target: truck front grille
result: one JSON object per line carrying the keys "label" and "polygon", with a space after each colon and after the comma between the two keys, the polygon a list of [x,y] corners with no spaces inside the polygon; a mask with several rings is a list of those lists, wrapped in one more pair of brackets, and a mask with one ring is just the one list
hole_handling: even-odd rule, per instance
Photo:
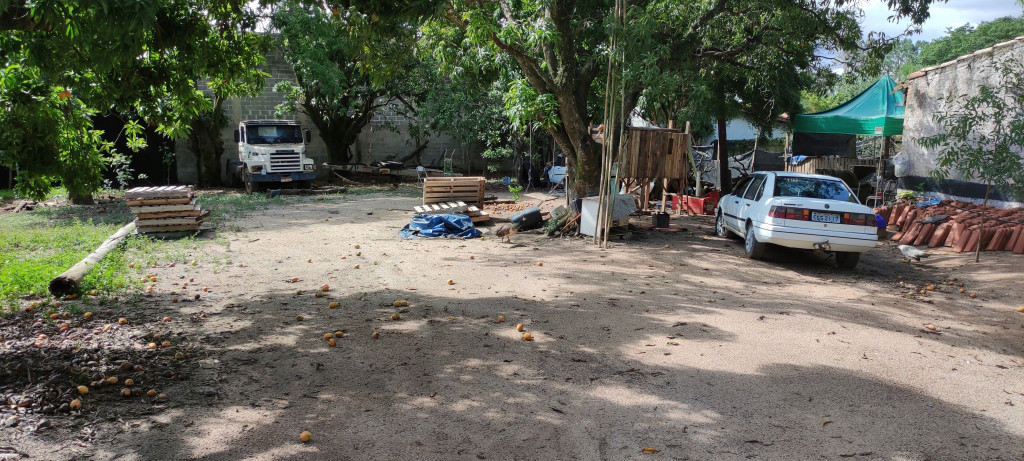
{"label": "truck front grille", "polygon": [[271,154],[270,159],[269,173],[278,173],[301,172],[302,170],[301,159],[300,153],[293,151],[279,151]]}

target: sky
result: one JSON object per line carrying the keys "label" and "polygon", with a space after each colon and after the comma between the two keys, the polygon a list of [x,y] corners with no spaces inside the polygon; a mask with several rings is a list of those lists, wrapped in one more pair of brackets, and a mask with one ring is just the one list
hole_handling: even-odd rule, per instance
{"label": "sky", "polygon": [[[922,33],[909,37],[913,40],[931,40],[945,35],[946,29],[950,27],[958,27],[968,23],[975,25],[983,21],[987,21],[1006,16],[1021,16],[1023,7],[1015,0],[949,0],[948,3],[934,2],[930,8],[931,17],[922,25]],[[906,26],[906,19],[900,24],[889,23],[888,18],[891,14],[883,0],[861,0],[861,5],[865,14],[862,24],[862,31],[881,31],[891,36],[903,31]]]}

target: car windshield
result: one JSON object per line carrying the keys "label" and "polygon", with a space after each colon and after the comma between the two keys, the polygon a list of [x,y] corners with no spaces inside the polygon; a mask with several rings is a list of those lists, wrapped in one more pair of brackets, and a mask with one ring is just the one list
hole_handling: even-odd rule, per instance
{"label": "car windshield", "polygon": [[246,131],[246,142],[250,144],[271,144],[302,143],[302,135],[300,126],[290,125],[258,125],[256,126],[250,126]]}
{"label": "car windshield", "polygon": [[833,180],[829,179],[798,177],[781,176],[776,178],[774,196],[789,197],[802,197],[858,203],[856,198],[842,181],[837,179]]}

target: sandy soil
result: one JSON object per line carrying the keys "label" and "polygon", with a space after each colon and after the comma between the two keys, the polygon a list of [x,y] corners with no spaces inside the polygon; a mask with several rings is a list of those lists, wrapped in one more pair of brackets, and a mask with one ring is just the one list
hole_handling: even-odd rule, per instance
{"label": "sandy soil", "polygon": [[[193,345],[194,357],[182,361],[182,378],[164,384],[168,402],[131,398],[87,414],[52,418],[49,429],[32,431],[27,425],[1,429],[2,444],[37,459],[68,460],[549,459],[780,459],[939,460],[1024,459],[1024,315],[1015,309],[1024,305],[1024,257],[987,252],[976,265],[972,256],[937,251],[924,263],[907,265],[887,242],[866,254],[855,271],[841,271],[818,255],[772,250],[765,261],[744,260],[739,241],[714,237],[709,218],[674,218],[672,232],[637,229],[632,240],[616,241],[606,251],[580,239],[549,239],[533,232],[516,234],[511,245],[490,237],[472,240],[400,240],[395,233],[409,220],[416,198],[375,195],[341,198],[288,197],[264,214],[223,224],[195,257],[197,265],[162,263],[151,271],[162,280],[132,321],[158,323],[177,343]],[[399,320],[391,320],[396,299],[409,301]],[[322,336],[337,330],[345,333],[332,348]],[[535,339],[528,343],[514,327],[520,322]],[[938,287],[926,294],[907,294],[929,283]],[[303,430],[312,431],[311,443],[298,440]],[[323,298],[314,295],[324,283],[331,287]],[[171,303],[198,294],[200,301]]]}

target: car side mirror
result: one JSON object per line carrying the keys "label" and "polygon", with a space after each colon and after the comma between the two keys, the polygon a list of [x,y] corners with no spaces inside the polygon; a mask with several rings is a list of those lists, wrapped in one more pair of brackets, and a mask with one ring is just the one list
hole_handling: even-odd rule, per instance
{"label": "car side mirror", "polygon": [[311,142],[311,131],[307,129],[307,130],[304,131],[305,143],[308,144]]}
{"label": "car side mirror", "polygon": [[235,131],[234,129],[234,142],[236,142],[236,143],[240,141],[240,132],[237,128]]}

